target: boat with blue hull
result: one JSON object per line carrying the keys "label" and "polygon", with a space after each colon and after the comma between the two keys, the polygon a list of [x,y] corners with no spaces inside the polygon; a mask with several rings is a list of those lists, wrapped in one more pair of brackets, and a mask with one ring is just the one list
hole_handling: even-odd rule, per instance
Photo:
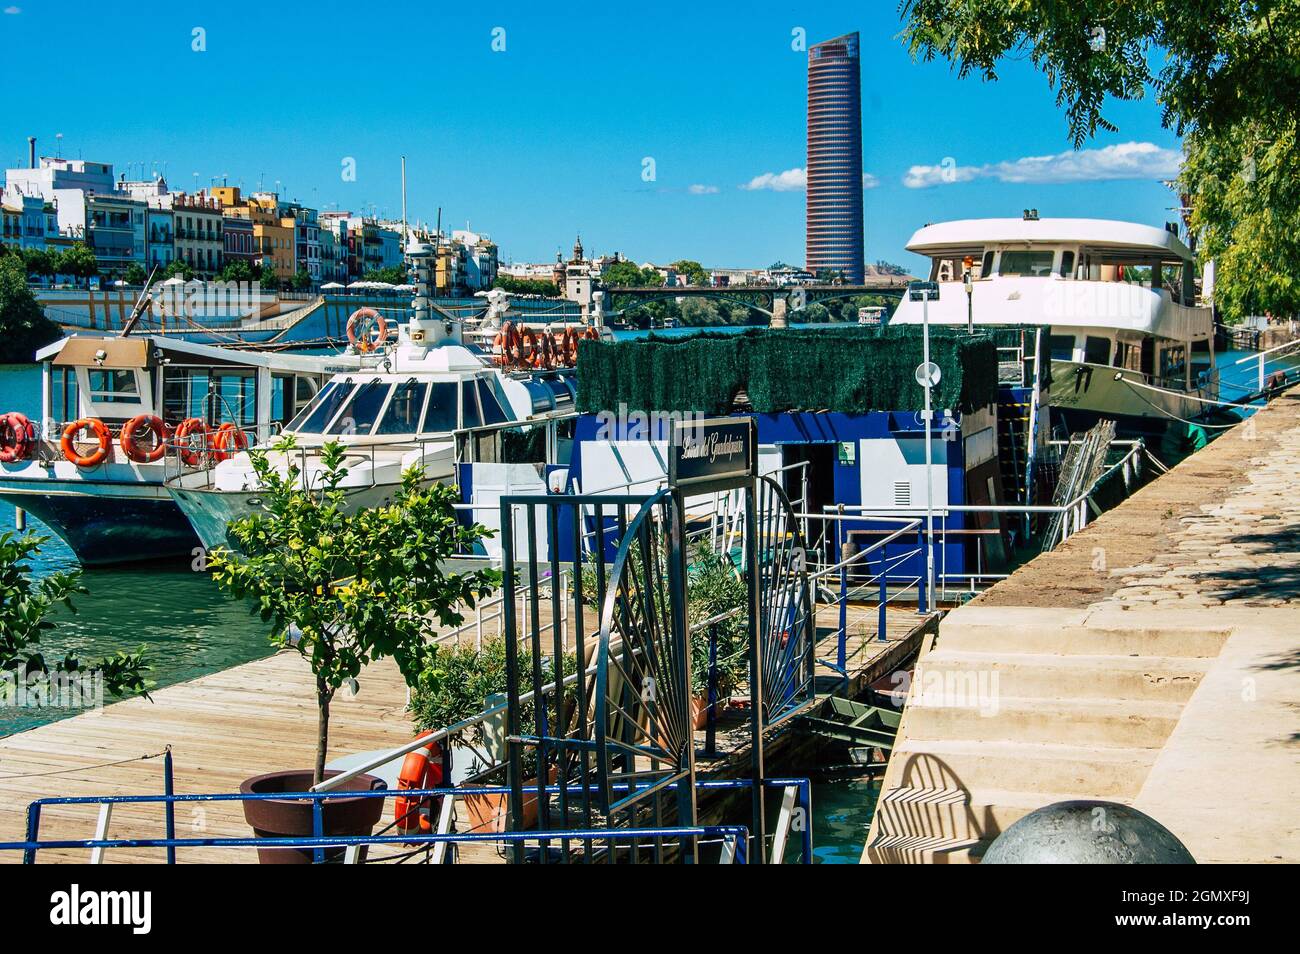
{"label": "boat with blue hull", "polygon": [[[14,412],[1,416],[0,500],[36,517],[67,543],[82,565],[92,566],[172,558],[193,559],[201,541],[163,484],[181,451],[197,459],[225,453],[260,438],[267,438],[316,396],[322,384],[337,371],[360,366],[358,357],[263,353],[197,344],[157,335],[120,336],[74,335],[42,348],[36,356],[41,365],[40,417],[34,421]],[[183,439],[174,436],[184,423],[189,436]],[[216,445],[222,440],[232,445],[226,452]]]}

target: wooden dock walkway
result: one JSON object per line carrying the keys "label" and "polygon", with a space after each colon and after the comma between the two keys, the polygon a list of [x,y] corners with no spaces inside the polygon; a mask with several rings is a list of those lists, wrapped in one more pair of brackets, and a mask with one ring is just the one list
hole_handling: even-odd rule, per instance
{"label": "wooden dock walkway", "polygon": [[[135,698],[0,739],[0,841],[21,840],[25,833],[25,809],[31,800],[46,796],[145,795],[163,792],[162,751],[172,747],[176,793],[236,793],[244,778],[271,770],[310,766],[314,757],[316,717],[313,681],[306,663],[292,650],[153,692],[153,702]],[[407,690],[394,664],[386,660],[364,670],[355,698],[341,691],[332,704],[330,756],[397,747],[412,738],[413,727],[406,711]],[[894,656],[922,621],[913,607],[889,607],[888,641],[875,640],[875,607],[852,607],[847,644],[850,669],[859,674],[870,671],[874,661]],[[178,837],[242,837],[250,834],[238,802],[179,804],[176,819]],[[47,806],[42,813],[42,838],[94,838],[98,809],[96,805]],[[113,837],[158,838],[165,832],[162,805],[122,805],[114,808],[110,832]],[[178,863],[255,861],[252,848],[185,848],[178,851]],[[819,658],[833,660],[838,614],[825,608],[819,614]],[[163,849],[116,849],[105,853],[107,863],[165,861]],[[40,851],[39,863],[85,863],[88,851]],[[501,860],[493,844],[462,850],[462,861],[492,862]],[[742,742],[728,742],[728,733],[719,737],[720,755]],[[18,852],[2,852],[0,864],[22,861]],[[823,682],[836,674],[824,666],[818,669]],[[712,773],[730,760],[713,763]]]}

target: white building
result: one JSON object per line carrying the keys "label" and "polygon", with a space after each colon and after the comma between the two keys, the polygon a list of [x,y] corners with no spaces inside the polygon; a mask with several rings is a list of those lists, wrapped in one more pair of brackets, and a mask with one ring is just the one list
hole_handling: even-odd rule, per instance
{"label": "white building", "polygon": [[27,168],[6,170],[6,192],[12,190],[21,195],[36,196],[55,204],[59,231],[63,234],[77,238],[85,238],[87,229],[86,210],[88,196],[94,195],[113,195],[115,191],[112,164],[41,156],[38,163]]}

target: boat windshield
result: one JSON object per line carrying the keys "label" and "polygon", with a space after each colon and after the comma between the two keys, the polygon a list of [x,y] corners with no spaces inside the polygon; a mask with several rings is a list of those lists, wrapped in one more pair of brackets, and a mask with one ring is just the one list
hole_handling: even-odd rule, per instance
{"label": "boat windshield", "polygon": [[413,435],[418,432],[420,418],[429,384],[411,380],[397,385],[386,409],[375,430],[375,435]]}
{"label": "boat windshield", "polygon": [[350,400],[329,428],[328,433],[336,435],[369,434],[384,404],[385,399],[391,389],[391,385],[380,381],[371,381],[361,385],[354,391]]}
{"label": "boat windshield", "polygon": [[321,433],[323,429],[334,417],[353,390],[353,383],[350,378],[342,382],[332,381],[326,384],[309,405],[292,420],[285,430],[304,433]]}
{"label": "boat windshield", "polygon": [[1004,250],[1001,254],[998,269],[1000,276],[1046,276],[1051,273],[1055,253],[1050,250]]}

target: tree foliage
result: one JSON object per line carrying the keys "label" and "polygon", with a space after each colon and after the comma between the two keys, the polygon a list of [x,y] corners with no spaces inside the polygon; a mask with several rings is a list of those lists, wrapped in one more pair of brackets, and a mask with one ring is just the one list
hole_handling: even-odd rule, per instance
{"label": "tree foliage", "polygon": [[520,295],[537,295],[547,297],[558,297],[561,293],[555,282],[538,279],[528,279],[507,275],[498,275],[494,282],[492,287],[504,290],[511,294]]}
{"label": "tree foliage", "polygon": [[347,506],[345,446],[334,441],[321,448],[321,471],[308,490],[291,452],[295,441],[289,435],[271,450],[250,451],[264,510],[231,523],[229,533],[243,553],[222,549],[212,553],[211,567],[215,581],[235,596],[251,599],[253,611],[270,624],[274,643],[295,648],[309,663],[315,678],[319,712],[315,780],[322,780],[328,742],[329,705],[336,691],[372,662],[392,656],[409,685],[414,686],[421,670],[425,643],[435,625],[454,626],[463,621],[460,609],[489,594],[500,581],[496,571],[448,572],[443,564],[454,554],[469,551],[488,531],[483,527],[462,525],[454,508],[456,489],[441,484],[426,488],[419,468],[407,469],[390,505],[353,511]]}
{"label": "tree foliage", "polygon": [[143,647],[135,652],[120,651],[112,656],[85,662],[70,654],[57,661],[49,662],[39,650],[41,636],[56,627],[49,617],[56,607],[62,605],[75,612],[72,597],[88,592],[81,583],[80,571],[59,571],[34,582],[28,562],[48,538],[29,533],[21,536],[0,532],[0,672],[25,677],[34,673],[70,673],[94,670],[103,673],[105,690],[113,694],[146,693],[148,685],[144,675],[147,670]]}
{"label": "tree foliage", "polygon": [[1217,260],[1216,301],[1231,318],[1255,309],[1290,314],[1300,309],[1300,287],[1290,278],[1300,270],[1300,247],[1295,239],[1300,200],[1294,169],[1300,161],[1296,110],[1300,100],[1300,5],[1292,0],[1134,0],[1121,4],[1100,0],[1047,3],[994,0],[903,0],[904,39],[913,54],[927,60],[939,56],[951,61],[959,74],[995,79],[1002,59],[1027,57],[1045,76],[1066,116],[1070,137],[1077,148],[1099,130],[1117,130],[1105,114],[1109,100],[1139,100],[1151,92],[1161,105],[1164,125],[1184,137],[1186,160],[1178,185],[1191,206],[1191,230],[1201,241],[1201,256]]}
{"label": "tree foliage", "polygon": [[671,263],[671,267],[679,274],[684,275],[690,285],[699,286],[706,286],[710,284],[710,275],[698,261],[682,259]]}
{"label": "tree foliage", "polygon": [[601,284],[609,286],[642,287],[655,287],[664,285],[664,277],[655,269],[648,267],[643,269],[632,262],[624,260],[613,263],[605,270],[600,279]]}
{"label": "tree foliage", "polygon": [[58,325],[48,318],[28,286],[24,263],[18,256],[6,255],[0,258],[0,363],[26,363],[34,360],[34,352],[39,348],[59,338],[61,333]]}

